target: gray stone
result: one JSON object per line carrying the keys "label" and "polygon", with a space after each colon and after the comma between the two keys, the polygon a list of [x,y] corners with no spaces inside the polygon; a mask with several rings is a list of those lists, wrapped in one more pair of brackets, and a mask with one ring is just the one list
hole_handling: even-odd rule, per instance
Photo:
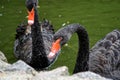
{"label": "gray stone", "polygon": [[0,72],[0,80],[32,80],[30,79],[34,76],[30,74],[25,73],[27,72],[21,71],[14,71],[16,72],[12,71],[14,72]]}
{"label": "gray stone", "polygon": [[0,50],[0,60],[7,62],[7,58],[5,57],[4,52],[3,54]]}
{"label": "gray stone", "polygon": [[23,65],[24,64],[24,66],[25,68],[22,68],[23,66],[21,67],[21,70],[20,67],[21,66],[17,67],[16,69],[16,67],[9,67],[10,68],[9,71],[7,67],[7,72],[6,70],[2,72],[0,72],[0,80],[109,80],[111,79],[107,79],[96,74],[88,71],[89,72],[83,72],[75,74],[70,76],[68,70],[68,68],[64,66],[62,67],[60,67],[56,69],[49,71],[42,71],[35,74],[34,74],[30,72],[28,73],[26,70],[30,71],[29,70],[28,68],[27,70],[28,65],[26,65],[22,62],[23,61],[19,61],[15,63],[12,65],[11,66],[15,65],[17,63],[17,66],[18,66],[19,63],[19,65]]}
{"label": "gray stone", "polygon": [[83,72],[75,74],[72,76],[77,76],[82,79],[95,80],[110,80],[112,79],[107,79],[95,73],[88,71],[87,72]]}
{"label": "gray stone", "polygon": [[0,61],[0,71],[2,71],[6,69],[6,67],[10,66],[11,65],[1,60]]}
{"label": "gray stone", "polygon": [[[69,75],[68,68],[65,66],[61,66],[63,67],[59,67],[50,71],[45,72],[43,71],[40,72],[40,75],[42,73],[44,75],[58,76],[68,76]],[[54,75],[52,75],[52,74],[53,74]]]}
{"label": "gray stone", "polygon": [[69,75],[68,68],[66,66],[60,67],[50,71],[42,71],[38,72],[33,69],[33,68],[28,65],[23,61],[22,60],[18,60],[18,61],[12,64],[7,64],[9,63],[5,62],[7,59],[6,60],[4,54],[1,55],[4,57],[0,58],[0,80],[110,80],[112,79],[107,79],[99,75],[89,71],[87,72],[81,72],[73,75]]}
{"label": "gray stone", "polygon": [[17,71],[23,71],[27,73],[32,74],[36,73],[36,71],[31,67],[21,60],[18,61],[14,63],[10,66],[7,67],[5,71],[10,71],[8,72],[12,71],[10,72]]}
{"label": "gray stone", "polygon": [[102,77],[99,75],[92,72],[87,71],[89,72],[83,72],[72,75],[71,76],[69,75],[67,67],[61,67],[56,69],[55,69],[51,71],[47,71],[38,73],[37,75],[32,78],[32,80],[110,80],[112,79],[107,79],[103,77]]}

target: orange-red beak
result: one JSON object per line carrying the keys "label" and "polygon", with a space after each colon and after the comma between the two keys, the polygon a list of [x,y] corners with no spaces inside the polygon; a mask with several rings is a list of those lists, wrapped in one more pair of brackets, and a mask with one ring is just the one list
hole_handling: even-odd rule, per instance
{"label": "orange-red beak", "polygon": [[60,47],[61,49],[60,42],[62,39],[63,38],[60,38],[58,39],[54,42],[53,43],[51,48],[51,52],[49,53],[48,58],[53,58],[57,53],[58,51],[59,53]]}
{"label": "orange-red beak", "polygon": [[34,24],[34,16],[35,12],[34,14],[34,9],[33,7],[31,11],[28,11],[28,24],[30,25]]}

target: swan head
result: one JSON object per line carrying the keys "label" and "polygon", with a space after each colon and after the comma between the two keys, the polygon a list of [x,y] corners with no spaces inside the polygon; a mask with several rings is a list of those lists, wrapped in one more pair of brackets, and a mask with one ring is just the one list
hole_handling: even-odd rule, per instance
{"label": "swan head", "polygon": [[48,53],[48,58],[52,58],[55,57],[60,50],[61,48],[60,41],[63,39],[60,38],[58,39],[54,42],[52,44],[51,50],[49,54]]}
{"label": "swan head", "polygon": [[52,44],[50,54],[49,52],[48,58],[56,58],[60,52],[62,46],[67,43],[67,42],[70,38],[72,36],[68,34],[70,33],[68,33],[63,30],[59,31],[61,32],[58,31],[58,32],[54,34],[54,40]]}
{"label": "swan head", "polygon": [[26,5],[28,12],[28,25],[33,25],[34,23],[35,10],[34,10],[38,3],[38,0],[26,0]]}
{"label": "swan head", "polygon": [[58,39],[52,43],[51,49],[48,55],[47,55],[49,62],[50,60],[50,65],[48,66],[51,66],[57,59],[60,53],[61,49],[61,42],[62,38],[60,38]]}
{"label": "swan head", "polygon": [[26,2],[25,3],[27,8],[30,12],[32,10],[34,3],[36,7],[38,4],[38,0],[26,0]]}

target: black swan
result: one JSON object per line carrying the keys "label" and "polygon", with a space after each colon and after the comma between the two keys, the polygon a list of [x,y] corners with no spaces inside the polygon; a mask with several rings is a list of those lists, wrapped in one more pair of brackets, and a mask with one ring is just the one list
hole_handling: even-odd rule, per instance
{"label": "black swan", "polygon": [[46,68],[50,66],[56,59],[58,55],[60,50],[58,49],[60,48],[58,44],[57,48],[58,47],[56,50],[55,48],[52,50],[55,50],[55,54],[53,54],[54,52],[49,53],[52,49],[51,50],[51,46],[61,41],[59,39],[55,42],[53,42],[53,38],[54,32],[53,26],[50,24],[48,20],[45,20],[41,23],[39,23],[37,11],[36,6],[37,6],[36,3],[37,0],[27,0],[26,3],[26,4],[29,14],[28,19],[29,17],[28,24],[20,24],[17,29],[16,32],[17,32],[16,37],[16,39],[14,45],[14,53],[17,59],[20,59],[24,61],[31,66],[37,70],[41,70]]}
{"label": "black swan", "polygon": [[119,30],[115,30],[108,34],[107,34],[105,38],[97,42],[97,43],[89,52],[89,42],[88,35],[85,29],[85,28],[78,24],[72,24],[70,25],[69,25],[63,28],[59,29],[59,31],[57,31],[54,35],[54,40],[58,40],[57,39],[62,37],[62,40],[60,41],[61,47],[69,40],[73,33],[77,33],[79,42],[79,47],[78,47],[79,49],[75,66],[73,73],[75,73],[85,71],[92,71],[103,76],[107,78],[110,78],[114,80],[120,80],[120,32]]}

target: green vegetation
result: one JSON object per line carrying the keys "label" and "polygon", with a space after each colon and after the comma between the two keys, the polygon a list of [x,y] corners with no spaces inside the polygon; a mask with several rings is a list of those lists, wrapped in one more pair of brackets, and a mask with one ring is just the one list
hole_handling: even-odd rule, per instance
{"label": "green vegetation", "polygon": [[[88,32],[90,40],[90,47],[92,47],[97,41],[101,39],[109,32],[110,32],[115,29],[119,29],[120,25],[120,0],[39,0],[39,4],[40,6],[39,10],[40,20],[41,20],[44,18],[46,18],[51,21],[54,26],[55,30],[57,30],[62,27],[63,22],[64,23],[68,24],[69,23],[79,23],[83,25],[86,29]],[[10,63],[15,62],[16,60],[13,54],[13,46],[15,34],[15,30],[17,26],[17,25],[26,20],[27,12],[25,6],[25,0],[1,0],[0,3],[0,50],[5,54],[7,58]],[[70,71],[71,72],[72,72],[74,65],[75,62],[78,45],[77,42],[77,37],[75,34],[70,41],[69,40],[68,46],[64,46],[58,59],[56,62],[51,68],[56,68],[56,67],[65,65],[69,67]]]}

